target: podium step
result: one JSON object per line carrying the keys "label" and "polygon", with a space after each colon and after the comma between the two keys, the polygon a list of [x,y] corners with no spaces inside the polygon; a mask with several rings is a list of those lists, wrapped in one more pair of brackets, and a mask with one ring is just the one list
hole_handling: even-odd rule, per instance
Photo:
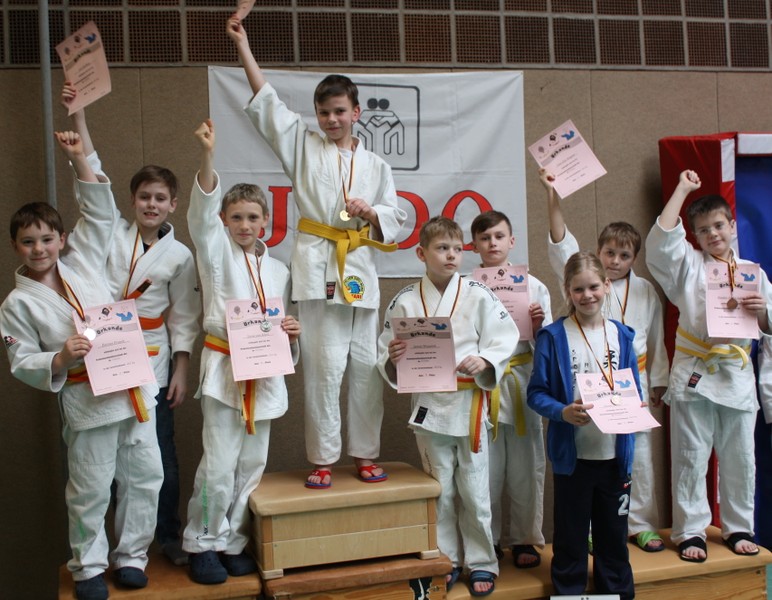
{"label": "podium step", "polygon": [[389,476],[388,480],[377,483],[365,483],[360,480],[354,466],[335,468],[333,472],[333,486],[328,489],[310,489],[303,487],[309,470],[267,473],[250,497],[249,505],[254,517],[253,523],[257,560],[262,577],[267,580],[283,577],[284,569],[321,565],[391,556],[418,554],[424,559],[437,558],[435,500],[441,490],[439,484],[423,472],[405,463],[392,462],[381,464]]}
{"label": "podium step", "polygon": [[[646,553],[630,543],[630,561],[634,572],[636,600],[709,600],[713,599],[758,600],[766,599],[766,565],[772,564],[772,553],[762,547],[760,554],[752,557],[734,555],[723,542],[718,528],[710,527],[707,532],[708,560],[703,563],[690,563],[680,560],[676,546],[669,540],[670,530],[659,531],[666,544],[666,550],[656,553]],[[541,553],[542,561],[540,566],[532,569],[516,569],[509,549],[500,561],[500,575],[497,579],[494,593],[487,597],[494,600],[529,600],[549,598],[553,591],[550,576],[550,564],[552,557],[552,547],[549,543]],[[466,575],[462,575],[458,582],[448,594],[448,600],[466,600],[472,598],[468,588]],[[589,572],[592,573],[592,558],[590,557]]]}
{"label": "podium step", "polygon": [[[110,571],[105,574],[110,600],[256,600],[262,592],[262,586],[259,577],[255,574],[239,577],[229,577],[225,583],[217,585],[203,585],[193,582],[189,577],[188,568],[175,566],[161,554],[152,554],[145,572],[149,580],[147,588],[133,589],[115,588]],[[73,580],[65,564],[59,570],[59,593],[58,600],[73,600],[75,596]]]}

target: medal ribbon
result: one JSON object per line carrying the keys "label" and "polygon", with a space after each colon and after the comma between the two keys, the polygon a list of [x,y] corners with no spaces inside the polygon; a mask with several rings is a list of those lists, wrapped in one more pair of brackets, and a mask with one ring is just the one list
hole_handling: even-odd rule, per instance
{"label": "medal ribbon", "polygon": [[611,288],[611,292],[613,293],[618,305],[620,306],[621,316],[621,322],[625,325],[625,316],[628,303],[630,282],[631,274],[629,270],[625,280],[625,292],[624,299],[621,303],[616,293],[615,289],[612,282]]}
{"label": "medal ribbon", "polygon": [[344,201],[344,207],[347,211],[348,205],[348,197],[353,183],[354,165],[354,151],[352,150],[349,168],[348,186],[347,187],[343,175],[342,160],[341,153],[338,151],[338,168],[341,181],[341,185]]}
{"label": "medal ribbon", "polygon": [[123,299],[136,299],[151,285],[151,281],[147,278],[131,293],[128,292],[129,286],[138,261],[140,259],[139,252],[139,248],[142,243],[141,237],[139,231],[137,232],[130,264],[129,274],[123,291]]}
{"label": "medal ribbon", "polygon": [[[730,291],[730,298],[734,297],[733,296],[733,292],[735,285],[735,281],[736,263],[734,259],[728,260],[722,258],[714,255],[710,255],[717,261],[722,262],[726,264],[728,268],[728,275]],[[736,302],[734,307],[731,308],[736,307]]]}
{"label": "medal ribbon", "polygon": [[609,368],[608,375],[604,370],[587,338],[581,325],[575,315],[572,315],[572,318],[576,324],[601,373],[607,384],[612,391],[614,390],[613,371],[613,367],[611,359],[611,355],[606,332],[605,319],[603,323],[604,342]]}
{"label": "medal ribbon", "polygon": [[[460,276],[458,279],[458,285],[453,305],[448,318],[452,318],[457,305],[460,294],[461,287],[462,281]],[[422,303],[425,318],[429,318],[428,312],[424,296],[423,289],[423,280],[421,280],[419,284],[419,291]],[[435,310],[435,314],[431,316],[437,316]]]}
{"label": "medal ribbon", "polygon": [[[255,416],[256,395],[257,385],[256,380],[247,380],[239,383],[239,387],[242,397],[242,417],[245,421],[246,431],[248,435],[254,435],[256,432],[254,420]],[[257,266],[257,276],[255,276],[254,270],[249,259],[247,252],[242,248],[250,277],[255,288],[261,311],[263,315],[263,319],[267,321],[267,309],[265,293],[261,277],[260,261],[259,257],[255,255]]]}

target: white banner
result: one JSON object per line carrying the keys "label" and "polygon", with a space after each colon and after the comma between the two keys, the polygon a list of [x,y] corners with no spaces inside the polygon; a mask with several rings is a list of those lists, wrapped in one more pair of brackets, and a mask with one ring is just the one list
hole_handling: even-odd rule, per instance
{"label": "white banner", "polygon": [[[401,207],[407,211],[409,217],[397,241],[401,249],[391,254],[378,253],[378,272],[382,277],[418,277],[425,271],[415,254],[420,226],[429,217],[442,214],[459,222],[469,249],[471,220],[480,212],[492,208],[504,212],[511,220],[516,243],[509,260],[516,265],[528,263],[522,71],[428,74],[349,74],[357,85],[362,113],[354,131],[366,148],[380,155],[392,168]],[[242,68],[209,67],[210,114],[218,131],[214,165],[222,179],[223,192],[237,182],[257,183],[267,194],[272,218],[264,238],[273,255],[288,264],[298,219],[289,182],[274,154],[255,130],[243,111],[252,94]],[[313,90],[325,74],[294,71],[266,71],[266,77],[290,109],[300,113],[310,126],[318,132],[313,103]],[[465,254],[462,273],[469,273],[480,261],[470,248]]]}

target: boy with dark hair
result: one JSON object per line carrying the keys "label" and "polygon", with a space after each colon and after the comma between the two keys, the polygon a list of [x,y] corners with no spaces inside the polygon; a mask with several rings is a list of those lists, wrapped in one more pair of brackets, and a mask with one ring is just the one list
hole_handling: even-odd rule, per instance
{"label": "boy with dark hair", "polygon": [[301,216],[291,260],[293,302],[297,301],[298,315],[305,328],[300,344],[304,357],[306,455],[315,466],[304,485],[321,490],[332,485],[331,466],[339,460],[342,448],[339,398],[345,373],[348,378],[348,454],[353,457],[361,480],[370,483],[386,480],[387,474],[374,461],[380,452],[380,429],[383,415],[382,384],[376,368],[380,292],[373,252],[397,250],[394,241],[407,215],[397,205],[397,197],[390,166],[352,135],[352,128],[361,112],[354,83],[342,74],[325,77],[315,92],[315,111],[322,136],[310,130],[299,114],[291,112],[266,80],[250,49],[247,34],[235,14],[228,20],[227,33],[236,46],[253,94],[245,110],[256,129],[276,154],[293,186],[293,196]]}
{"label": "boy with dark hair", "polygon": [[[83,215],[74,228],[67,253],[60,256],[65,246],[65,233],[57,211],[44,203],[32,203],[20,208],[11,220],[12,245],[23,264],[16,271],[16,286],[0,307],[0,328],[10,360],[12,375],[31,386],[58,394],[63,424],[63,437],[67,447],[68,480],[65,495],[69,520],[69,541],[73,556],[67,565],[74,579],[77,600],[106,600],[109,594],[103,575],[111,562],[116,584],[135,589],[148,585],[144,571],[156,521],[157,501],[163,475],[153,419],[157,384],[140,386],[150,421],[140,422],[127,390],[95,396],[83,372],[83,357],[92,349],[88,336],[76,333],[73,312],[83,317],[83,309],[113,302],[113,297],[105,282],[106,262],[117,219],[109,183],[100,183],[88,163],[79,136],[73,132],[56,133],[57,141],[75,169],[77,194]],[[104,520],[110,501],[112,480],[116,481],[115,509],[116,547],[108,556],[109,547]]]}
{"label": "boy with dark hair", "polygon": [[[397,385],[396,365],[405,353],[406,343],[394,337],[391,323],[403,317],[449,317],[451,321],[459,391],[418,393],[412,395],[412,413],[409,424],[414,431],[425,471],[441,484],[441,492],[437,502],[437,535],[439,549],[451,559],[454,568],[446,579],[449,590],[465,566],[469,569],[471,595],[482,596],[492,593],[499,570],[492,539],[488,466],[488,446],[484,427],[491,425],[488,416],[489,392],[497,386],[517,345],[519,333],[514,322],[498,298],[484,285],[471,279],[464,279],[457,273],[463,252],[463,233],[455,222],[444,217],[434,217],[422,225],[417,256],[426,266],[426,273],[420,282],[408,286],[398,293],[387,308],[383,330],[378,341],[378,367],[385,380],[396,389]],[[462,506],[457,515],[454,502],[457,492]],[[463,548],[458,543],[459,530]]]}
{"label": "boy with dark hair", "polygon": [[[526,406],[526,391],[533,364],[533,341],[520,340],[500,382],[501,403],[498,416],[498,433],[495,440],[491,438],[489,449],[489,463],[493,540],[499,556],[503,545],[511,546],[515,565],[519,568],[532,568],[540,565],[540,556],[535,547],[543,547],[545,542],[542,531],[544,482],[546,463],[544,448],[542,419],[537,413]],[[508,217],[500,211],[486,211],[475,217],[471,225],[473,251],[479,254],[483,268],[504,267],[509,264],[509,252],[514,246],[515,240]],[[532,275],[528,274],[529,310],[534,336],[541,327],[552,322],[550,298],[546,286]],[[502,533],[502,494],[505,487],[510,501],[508,533]]]}

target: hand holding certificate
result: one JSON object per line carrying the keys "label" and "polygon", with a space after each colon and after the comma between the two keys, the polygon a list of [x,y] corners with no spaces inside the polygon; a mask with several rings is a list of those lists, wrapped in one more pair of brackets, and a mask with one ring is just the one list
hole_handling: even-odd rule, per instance
{"label": "hand holding certificate", "polygon": [[526,265],[508,265],[500,267],[474,269],[472,275],[474,279],[486,285],[501,301],[516,324],[520,333],[520,340],[533,340],[533,331],[531,318],[529,310],[530,302],[528,279],[528,270]]}
{"label": "hand holding certificate", "polygon": [[627,434],[645,430],[660,426],[646,407],[642,404],[631,368],[626,368],[613,372],[613,389],[610,388],[603,373],[583,373],[575,375],[583,403],[594,405],[585,412],[604,434]]}
{"label": "hand holding certificate", "polygon": [[235,381],[242,381],[294,373],[294,367],[291,355],[289,337],[280,325],[285,316],[282,298],[266,298],[265,314],[256,298],[242,300],[231,300],[226,302],[227,328],[231,359],[231,364]]}
{"label": "hand holding certificate", "polygon": [[419,318],[404,318],[394,319],[391,324],[396,339],[404,341],[407,347],[404,353],[396,364],[398,393],[457,391],[455,353],[450,319],[445,317]]}
{"label": "hand holding certificate", "polygon": [[83,320],[75,310],[73,316],[77,332],[90,340],[92,347],[84,359],[91,387],[95,396],[133,388],[156,381],[149,359],[145,342],[139,322],[135,301],[131,299],[95,307],[90,307],[83,310]]}
{"label": "hand holding certificate", "polygon": [[111,82],[104,48],[100,34],[94,22],[90,21],[55,47],[63,67],[66,81],[70,82],[75,88],[76,94],[68,109],[69,116],[107,94],[111,91]]}
{"label": "hand holding certificate", "polygon": [[238,0],[237,9],[235,15],[242,22],[250,12],[254,6],[256,0]]}
{"label": "hand holding certificate", "polygon": [[555,178],[553,186],[560,197],[564,198],[606,174],[606,171],[584,139],[580,134],[571,120],[569,120],[527,148],[540,167],[550,172]]}
{"label": "hand holding certificate", "polygon": [[759,293],[760,268],[758,264],[752,263],[729,264],[723,261],[705,263],[706,291],[706,311],[708,335],[715,338],[736,338],[759,339],[758,321],[756,315],[743,307],[742,302],[745,298]]}

